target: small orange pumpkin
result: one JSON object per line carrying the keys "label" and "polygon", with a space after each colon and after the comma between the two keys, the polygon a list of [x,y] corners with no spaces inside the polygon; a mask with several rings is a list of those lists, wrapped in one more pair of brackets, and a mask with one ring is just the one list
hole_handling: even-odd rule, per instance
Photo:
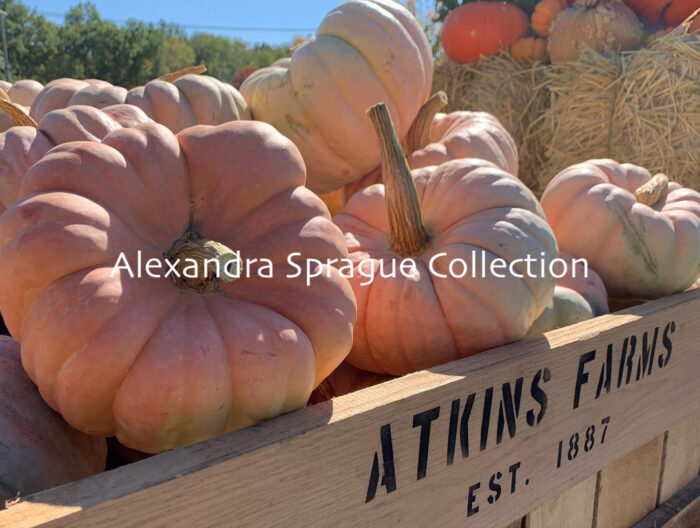
{"label": "small orange pumpkin", "polygon": [[[477,278],[448,271],[448,265],[463,259],[470,268],[483,258],[490,260],[498,256],[509,262],[529,254],[550,262],[557,254],[556,242],[534,195],[514,176],[487,161],[475,159],[456,159],[410,172],[385,105],[371,107],[369,114],[381,140],[383,184],[372,185],[353,195],[334,221],[343,231],[355,269],[350,281],[357,300],[358,314],[353,346],[347,360],[356,367],[373,372],[400,375],[464,357],[523,337],[532,323],[550,301],[554,290],[554,280],[551,276],[518,278],[509,274],[503,279],[489,273]],[[367,278],[372,267],[376,272]]]}
{"label": "small orange pumpkin", "polygon": [[468,63],[478,61],[480,57],[495,54],[500,50],[509,46],[528,32],[529,22],[526,13],[516,6],[505,2],[494,2],[478,1],[460,6],[450,12],[443,24],[441,39],[442,45],[448,58],[457,63]]}
{"label": "small orange pumpkin", "polygon": [[535,7],[534,11],[531,16],[532,26],[536,34],[542,37],[547,37],[550,32],[550,27],[552,22],[561,11],[571,6],[571,0],[540,0]]}
{"label": "small orange pumpkin", "polygon": [[509,50],[512,57],[516,60],[526,62],[544,61],[547,57],[547,39],[532,37],[525,37],[521,38],[511,45]]}
{"label": "small orange pumpkin", "polygon": [[107,450],[105,439],[83,434],[73,429],[44,403],[37,388],[27,376],[22,366],[19,343],[7,336],[0,336],[0,508],[5,501],[63,484],[101,472],[105,469]]}

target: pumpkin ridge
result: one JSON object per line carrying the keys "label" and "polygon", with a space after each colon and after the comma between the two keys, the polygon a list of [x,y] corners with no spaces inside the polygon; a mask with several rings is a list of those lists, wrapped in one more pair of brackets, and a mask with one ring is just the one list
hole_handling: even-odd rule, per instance
{"label": "pumpkin ridge", "polygon": [[630,217],[631,212],[616,202],[611,202],[615,205],[610,209],[613,214],[618,220],[622,226],[625,237],[634,252],[638,254],[643,259],[645,266],[654,276],[659,277],[659,273],[657,263],[655,258],[645,241],[643,233],[643,223],[640,227],[636,226]]}
{"label": "pumpkin ridge", "polygon": [[[460,356],[454,329],[453,329],[442,301],[435,286],[434,278],[426,267],[426,273],[428,278],[437,304],[443,317],[450,336],[454,359],[459,359]],[[422,261],[421,264],[425,265]]]}

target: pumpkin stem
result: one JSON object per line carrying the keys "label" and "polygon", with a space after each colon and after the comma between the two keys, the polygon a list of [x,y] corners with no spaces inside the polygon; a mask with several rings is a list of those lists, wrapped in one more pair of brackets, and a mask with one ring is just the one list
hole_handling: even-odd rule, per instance
{"label": "pumpkin stem", "polygon": [[0,111],[6,114],[12,119],[16,126],[31,126],[35,128],[39,128],[37,122],[18,107],[18,106],[4,99],[0,98]]}
{"label": "pumpkin stem", "polygon": [[367,113],[374,127],[378,137],[381,155],[381,166],[386,195],[386,202],[389,221],[392,251],[402,256],[414,256],[422,252],[429,239],[422,223],[420,204],[413,179],[387,108],[383,102],[368,108]]}
{"label": "pumpkin stem", "polygon": [[441,90],[431,96],[423,105],[418,112],[407,134],[407,145],[409,154],[421,149],[430,143],[430,127],[435,115],[441,111],[447,106],[448,100],[446,93]]}
{"label": "pumpkin stem", "polygon": [[190,66],[177,71],[165,74],[157,79],[168,82],[173,82],[183,76],[190,74],[201,74],[207,71],[206,65],[199,65],[195,66]]}
{"label": "pumpkin stem", "polygon": [[668,177],[664,174],[658,173],[634,191],[634,195],[637,202],[651,206],[655,204],[666,190],[669,182]]}
{"label": "pumpkin stem", "polygon": [[241,267],[240,257],[237,252],[220,243],[210,240],[197,237],[189,231],[174,242],[170,250],[165,254],[165,258],[172,263],[177,271],[178,276],[173,273],[170,275],[177,286],[183,289],[192,289],[201,293],[217,293],[221,291],[218,285],[219,279],[229,283],[237,278]]}

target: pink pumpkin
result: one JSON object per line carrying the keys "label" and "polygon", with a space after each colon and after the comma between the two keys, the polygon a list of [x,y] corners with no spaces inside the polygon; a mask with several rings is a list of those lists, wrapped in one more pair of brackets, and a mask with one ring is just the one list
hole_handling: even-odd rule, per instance
{"label": "pink pumpkin", "polygon": [[134,126],[151,120],[138,108],[131,105],[120,104],[100,109],[89,106],[78,105],[46,113],[37,126],[14,126],[0,135],[0,214],[18,199],[21,182],[28,169],[56,145],[73,141],[99,141],[109,133],[120,128]]}
{"label": "pink pumpkin", "polygon": [[103,471],[105,467],[107,448],[104,438],[86,435],[74,430],[44,403],[36,387],[27,376],[22,367],[19,344],[10,337],[0,335],[0,510],[4,501],[53,487]]}
{"label": "pink pumpkin", "polygon": [[[548,263],[557,255],[556,240],[534,195],[513,175],[484,160],[460,159],[410,172],[384,104],[369,109],[380,139],[384,184],[372,185],[351,197],[343,211],[333,219],[343,231],[355,269],[351,283],[357,300],[358,314],[353,345],[348,361],[356,367],[374,372],[400,375],[471,355],[521,338],[552,298],[555,280],[549,275],[519,278],[508,272],[503,279],[489,272],[475,279],[469,274],[459,278],[460,267],[453,273],[448,270],[449,263],[463,259],[470,265],[480,263],[482,256],[489,263],[497,256],[510,263],[529,254]],[[370,282],[360,272],[371,267],[377,270]],[[408,265],[405,272],[391,272],[393,265],[398,270],[405,258]],[[517,263],[514,268],[522,273],[523,268]]]}
{"label": "pink pumpkin", "polygon": [[549,183],[542,196],[541,203],[547,218],[555,233],[560,249],[577,257],[584,257],[601,277],[611,297],[653,299],[685,290],[696,278],[700,272],[700,193],[668,180],[664,175],[651,176],[647,169],[629,164],[621,164],[611,160],[592,160],[566,168]]}

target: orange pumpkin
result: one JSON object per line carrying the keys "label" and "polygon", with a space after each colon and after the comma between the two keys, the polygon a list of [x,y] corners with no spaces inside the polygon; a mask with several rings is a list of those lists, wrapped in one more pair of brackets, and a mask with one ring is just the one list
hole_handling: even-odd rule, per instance
{"label": "orange pumpkin", "polygon": [[531,16],[532,26],[537,35],[544,37],[548,36],[550,32],[550,27],[552,22],[561,11],[571,6],[571,0],[540,0],[535,7],[534,11]]}
{"label": "orange pumpkin", "polygon": [[[478,267],[482,258],[490,262],[497,257],[513,265],[513,269],[523,269],[512,260],[529,255],[550,263],[557,254],[556,242],[535,197],[516,177],[485,160],[459,159],[409,172],[385,105],[377,105],[369,110],[381,142],[383,184],[372,185],[351,197],[344,209],[333,221],[343,230],[355,271],[350,281],[357,300],[358,315],[353,346],[347,360],[356,367],[373,372],[400,375],[440,364],[522,338],[532,323],[553,297],[554,280],[551,276],[518,278],[508,273],[502,279],[488,272],[476,279],[471,277],[472,264]],[[461,277],[460,258],[466,262],[470,272]],[[458,263],[452,274],[447,267],[454,262]]]}
{"label": "orange pumpkin", "polygon": [[450,12],[443,24],[441,39],[442,45],[448,58],[457,63],[466,63],[478,61],[480,57],[492,55],[500,50],[509,46],[527,33],[529,25],[528,17],[521,9],[514,5],[503,2],[491,2],[479,1],[472,3],[464,4]]}
{"label": "orange pumpkin", "polygon": [[624,0],[624,3],[629,7],[637,14],[639,18],[651,28],[668,28],[677,26],[681,23],[699,7],[697,0]]}
{"label": "orange pumpkin", "polygon": [[608,47],[618,51],[638,49],[642,42],[642,26],[634,12],[619,0],[575,0],[570,8],[561,11],[551,25],[547,48],[551,63],[576,60],[585,47],[601,52]]}
{"label": "orange pumpkin", "polygon": [[342,362],[312,393],[309,400],[309,405],[312,405],[367,388],[394,378],[387,375],[364,371],[353,366],[346,362]]}
{"label": "orange pumpkin", "polygon": [[674,27],[679,25],[698,9],[700,5],[697,0],[670,0],[667,7],[663,8],[662,21],[664,27]]}
{"label": "orange pumpkin", "polygon": [[19,344],[10,337],[0,335],[0,506],[5,501],[53,487],[98,473],[105,469],[107,451],[105,439],[83,434],[71,428],[43,402],[36,387],[27,376],[22,367]]}
{"label": "orange pumpkin", "polygon": [[307,41],[294,50],[291,60],[258,70],[249,76],[241,86],[241,92],[250,106],[254,119],[268,122],[293,141],[301,151],[308,170],[307,186],[316,193],[331,192],[363,177],[379,164],[380,154],[364,112],[367,107],[381,101],[387,101],[399,134],[403,139],[421,106],[429,96],[432,82],[433,63],[431,48],[419,23],[404,6],[390,0],[350,0],[333,9],[322,21],[313,40]]}
{"label": "orange pumpkin", "polygon": [[[422,107],[409,130],[406,143],[407,161],[410,169],[414,169],[441,164],[454,159],[475,158],[487,160],[516,177],[518,173],[518,152],[512,137],[495,117],[485,112],[458,111],[445,114],[440,112],[447,104],[447,96],[441,91],[432,96]],[[382,171],[380,165],[362,179],[346,186],[344,195],[346,200],[356,192],[368,186],[382,181]]]}
{"label": "orange pumpkin", "polygon": [[546,49],[547,43],[547,39],[544,39],[532,37],[524,37],[521,38],[511,45],[509,50],[513,59],[526,62],[543,61],[547,58],[547,53]]}
{"label": "orange pumpkin", "polygon": [[684,290],[693,282],[700,272],[700,193],[680,186],[663,175],[652,177],[644,168],[629,164],[620,164],[611,160],[592,160],[566,168],[552,180],[543,193],[541,204],[556,235],[560,249],[578,257],[586,258],[603,280],[610,296],[614,298],[630,298],[653,299]]}
{"label": "orange pumpkin", "polygon": [[[28,170],[19,189],[22,199],[0,216],[0,284],[0,310],[11,333],[22,342],[22,362],[47,402],[78,430],[116,438],[127,447],[149,453],[192,443],[304,406],[313,390],[344,358],[350,349],[356,308],[349,282],[326,262],[347,255],[341,231],[333,225],[325,205],[304,186],[304,162],[294,145],[266,123],[234,121],[222,125],[190,127],[176,136],[161,124],[147,123],[109,133],[101,142],[78,141],[56,146]],[[287,259],[295,252],[299,273]],[[240,268],[240,278],[221,272]]]}
{"label": "orange pumpkin", "polygon": [[100,109],[88,106],[77,105],[64,109],[56,110],[44,115],[39,124],[29,122],[24,126],[14,126],[0,135],[0,213],[17,201],[21,182],[27,170],[57,144],[81,140],[98,141],[114,130],[151,121],[139,108],[129,105],[116,105]]}

